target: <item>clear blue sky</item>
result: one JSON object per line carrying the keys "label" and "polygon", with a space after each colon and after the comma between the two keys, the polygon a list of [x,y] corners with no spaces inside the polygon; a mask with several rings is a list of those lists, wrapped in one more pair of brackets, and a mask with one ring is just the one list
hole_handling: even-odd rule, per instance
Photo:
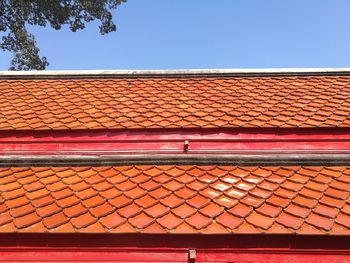
{"label": "clear blue sky", "polygon": [[[103,36],[99,35],[97,23],[91,24],[83,31],[72,33],[66,28],[57,32],[50,28],[31,28],[41,49],[41,54],[46,56],[50,62],[49,70],[78,69],[150,69],[203,68],[262,68],[285,67],[350,67],[350,0],[210,0],[129,0],[114,12],[114,19],[118,27],[117,32]],[[6,70],[10,62],[10,55],[0,52],[0,70]]]}

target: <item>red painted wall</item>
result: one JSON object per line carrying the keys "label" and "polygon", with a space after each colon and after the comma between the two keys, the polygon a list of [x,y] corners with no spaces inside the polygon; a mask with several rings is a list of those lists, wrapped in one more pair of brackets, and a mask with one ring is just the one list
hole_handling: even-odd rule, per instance
{"label": "red painted wall", "polygon": [[[178,153],[201,154],[206,153],[223,154],[236,153],[350,153],[350,129],[318,129],[313,129],[192,129],[180,130],[176,129],[156,130],[135,130],[121,131],[117,130],[77,131],[20,131],[0,132],[0,154],[4,155],[15,154],[19,155],[78,154],[109,154]],[[190,143],[187,151],[183,148],[186,140]]]}

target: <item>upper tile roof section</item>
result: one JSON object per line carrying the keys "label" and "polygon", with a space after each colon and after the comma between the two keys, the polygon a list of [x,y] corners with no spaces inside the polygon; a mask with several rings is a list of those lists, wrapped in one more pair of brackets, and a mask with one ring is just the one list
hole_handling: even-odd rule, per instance
{"label": "upper tile roof section", "polygon": [[303,167],[297,166],[275,167],[194,166],[119,166],[115,167],[64,167],[0,168],[0,232],[29,232],[40,233],[45,232],[68,233],[113,233],[228,234],[253,234],[257,233],[280,234],[350,235],[350,167]]}
{"label": "upper tile roof section", "polygon": [[350,127],[350,75],[305,74],[292,76],[273,74],[258,76],[249,73],[235,76],[215,74],[199,74],[160,75],[154,76],[150,74],[133,76],[121,75],[117,77],[108,75],[99,78],[97,74],[92,77],[79,78],[59,75],[49,77],[31,78],[22,74],[12,79],[6,75],[0,77],[0,130],[95,129],[173,128],[253,127]]}

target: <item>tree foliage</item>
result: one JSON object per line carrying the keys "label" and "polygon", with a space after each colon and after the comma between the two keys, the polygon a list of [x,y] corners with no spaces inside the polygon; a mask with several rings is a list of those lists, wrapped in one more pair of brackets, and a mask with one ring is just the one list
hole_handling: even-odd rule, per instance
{"label": "tree foliage", "polygon": [[116,30],[116,25],[113,23],[111,11],[119,5],[127,0],[57,0],[33,0],[0,0],[0,33],[5,34],[0,41],[0,47],[4,51],[8,51],[13,53],[10,70],[44,70],[49,64],[46,57],[40,57],[39,53],[40,49],[37,47],[34,35],[30,34],[27,30],[28,25],[44,26],[49,25],[58,31],[64,25],[68,25],[71,31],[75,32],[85,28],[86,23],[96,20],[100,20],[99,30],[101,34],[106,34]]}

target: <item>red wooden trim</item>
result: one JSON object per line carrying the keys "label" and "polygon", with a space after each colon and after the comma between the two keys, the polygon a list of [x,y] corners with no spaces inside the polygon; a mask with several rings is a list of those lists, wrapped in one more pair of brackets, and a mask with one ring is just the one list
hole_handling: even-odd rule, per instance
{"label": "red wooden trim", "polygon": [[[0,131],[0,155],[18,154],[22,155],[75,154],[123,154],[146,153],[189,153],[193,154],[214,153],[220,154],[237,153],[254,153],[258,152],[275,153],[350,153],[350,129],[245,129],[151,129],[129,130],[99,130],[43,131]],[[184,150],[184,141],[189,141],[189,149]]]}
{"label": "red wooden trim", "polygon": [[105,261],[128,262],[188,262],[188,249],[195,249],[197,253],[196,262],[308,262],[350,262],[350,236],[306,236],[284,235],[215,235],[211,236],[181,235],[153,235],[127,234],[123,235],[87,234],[2,234],[0,241],[0,261],[16,261],[20,262],[29,261],[81,261],[98,262]]}
{"label": "red wooden trim", "polygon": [[206,253],[200,254],[198,252],[198,256],[196,262],[207,262],[205,263],[214,262],[223,262],[227,263],[230,262],[251,263],[255,262],[264,263],[316,263],[325,262],[329,263],[350,262],[350,257],[347,255],[333,255],[325,254],[321,255],[305,254],[288,254],[264,253],[260,254],[252,253],[232,253],[210,254]]}
{"label": "red wooden trim", "polygon": [[155,234],[73,234],[22,233],[18,234],[14,233],[2,233],[0,236],[0,249],[7,248],[25,247],[29,248],[33,247],[40,248],[64,248],[68,247],[93,248],[123,248],[152,249],[156,248],[169,249],[195,248],[199,249],[226,250],[239,250],[243,249],[260,250],[272,249],[305,250],[322,250],[346,251],[350,252],[350,235],[339,236],[333,235],[270,235],[266,234],[244,235],[197,235]]}
{"label": "red wooden trim", "polygon": [[220,253],[208,253],[204,251],[197,252],[197,256],[195,261],[189,261],[187,251],[178,252],[178,253],[160,251],[144,252],[127,251],[119,252],[104,252],[106,251],[92,252],[75,250],[73,251],[60,251],[51,252],[47,251],[11,252],[0,252],[0,262],[86,262],[137,262],[141,263],[146,262],[201,262],[205,263],[214,262],[246,262],[287,263],[299,262],[302,263],[313,263],[328,262],[333,263],[346,262],[350,261],[350,255],[332,254],[319,254],[301,253],[297,254],[268,252],[264,253],[252,253],[248,252],[232,253],[228,252]]}

